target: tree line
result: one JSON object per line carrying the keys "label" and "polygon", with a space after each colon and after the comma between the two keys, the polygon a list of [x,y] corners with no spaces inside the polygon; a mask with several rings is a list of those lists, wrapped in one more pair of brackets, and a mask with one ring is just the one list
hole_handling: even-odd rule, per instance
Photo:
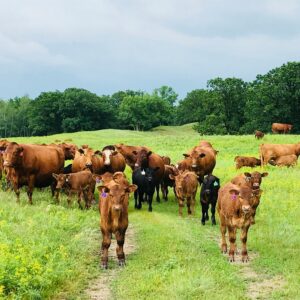
{"label": "tree line", "polygon": [[147,130],[160,125],[180,125],[195,122],[194,128],[201,134],[243,134],[252,133],[257,129],[269,133],[272,122],[289,123],[294,125],[293,132],[300,133],[300,62],[290,62],[261,75],[257,75],[255,80],[251,82],[246,82],[238,78],[217,78],[207,81],[207,89],[198,89],[190,91],[185,98],[180,100],[172,87],[164,86],[156,89],[151,93],[129,90],[117,92],[111,95],[97,95],[85,89],[71,88],[61,91],[42,92],[36,99],[31,99],[27,96],[14,98],[7,101],[0,100],[0,137],[47,135],[66,132],[96,130],[108,128],[140,130]]}

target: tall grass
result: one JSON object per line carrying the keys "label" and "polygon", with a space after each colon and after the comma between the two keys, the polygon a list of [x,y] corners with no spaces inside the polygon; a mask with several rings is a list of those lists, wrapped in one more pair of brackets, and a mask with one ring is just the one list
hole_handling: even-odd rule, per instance
{"label": "tall grass", "polygon": [[[75,204],[69,210],[64,200],[61,205],[53,205],[49,191],[35,191],[33,195],[34,206],[27,205],[26,193],[22,192],[21,205],[16,205],[13,193],[0,192],[0,292],[5,297],[25,299],[66,298],[84,298],[84,290],[91,278],[101,275],[98,264],[99,256],[100,234],[98,228],[98,213],[96,209],[88,211],[80,211]],[[218,244],[220,228],[211,226],[210,220],[204,227],[200,222],[200,206],[197,202],[195,218],[179,218],[177,205],[172,192],[168,203],[154,203],[153,213],[146,212],[146,206],[140,211],[134,211],[131,200],[129,219],[134,226],[137,238],[137,252],[128,257],[126,267],[119,274],[113,284],[115,299],[245,299],[248,282],[240,273],[241,265],[229,264],[226,258],[220,254]],[[264,169],[270,173],[264,180],[262,186],[264,193],[257,213],[256,224],[249,229],[248,246],[250,253],[255,253],[250,264],[255,271],[269,278],[278,274],[285,280],[285,288],[268,295],[269,299],[297,299],[300,282],[300,234],[300,206],[298,196],[300,189],[300,166],[288,169],[269,166]],[[94,148],[101,150],[103,146],[122,142],[127,144],[148,146],[161,155],[169,155],[174,163],[179,161],[184,153],[202,139],[210,140],[219,152],[214,174],[220,178],[222,185],[236,175],[233,159],[237,155],[245,155],[258,156],[258,148],[261,141],[254,140],[254,136],[210,136],[201,137],[194,132],[191,126],[161,127],[151,132],[138,132],[115,130],[106,130],[91,132],[84,132],[26,139],[13,139],[18,142],[39,143],[68,139],[79,145],[87,143]],[[300,141],[299,135],[266,135],[263,143],[294,143]],[[126,173],[130,177],[131,173],[127,168]],[[242,171],[252,171],[248,167]]]}

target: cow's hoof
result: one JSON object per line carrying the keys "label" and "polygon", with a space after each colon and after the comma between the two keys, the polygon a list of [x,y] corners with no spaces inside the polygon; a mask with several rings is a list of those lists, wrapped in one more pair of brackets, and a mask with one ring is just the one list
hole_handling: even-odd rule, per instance
{"label": "cow's hoof", "polygon": [[108,264],[104,262],[101,263],[101,268],[106,270],[107,268],[108,270]]}
{"label": "cow's hoof", "polygon": [[205,225],[205,221],[201,221],[202,225]]}
{"label": "cow's hoof", "polygon": [[212,221],[212,225],[216,225],[216,221]]}
{"label": "cow's hoof", "polygon": [[125,264],[125,261],[126,260],[122,259],[118,261],[118,265],[121,267],[123,267],[127,264]]}
{"label": "cow's hoof", "polygon": [[242,262],[245,263],[249,262],[249,258],[248,255],[243,255],[242,258]]}
{"label": "cow's hoof", "polygon": [[234,261],[234,257],[235,256],[231,255],[229,257],[229,262],[234,262],[235,260]]}
{"label": "cow's hoof", "polygon": [[206,222],[207,221],[209,220],[209,216],[207,215],[205,218]]}

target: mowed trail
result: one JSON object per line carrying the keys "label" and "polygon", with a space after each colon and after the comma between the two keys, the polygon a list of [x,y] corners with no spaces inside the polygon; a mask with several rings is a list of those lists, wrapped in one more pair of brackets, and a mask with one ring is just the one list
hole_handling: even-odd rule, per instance
{"label": "mowed trail", "polygon": [[[109,268],[101,273],[101,276],[93,281],[90,285],[86,292],[89,298],[93,300],[102,300],[113,299],[113,296],[111,288],[111,284],[118,274],[120,268],[117,263],[118,263],[116,252],[116,248],[117,244],[116,240],[113,236],[109,250]],[[136,252],[135,232],[132,224],[129,224],[126,234],[124,246],[124,251],[126,260],[130,254]],[[100,265],[100,254],[99,256],[99,267]]]}

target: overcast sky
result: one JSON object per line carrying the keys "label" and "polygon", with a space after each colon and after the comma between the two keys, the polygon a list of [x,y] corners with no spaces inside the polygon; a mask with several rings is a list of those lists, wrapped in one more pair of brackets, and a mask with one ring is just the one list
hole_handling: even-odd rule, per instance
{"label": "overcast sky", "polygon": [[84,88],[99,94],[110,94],[119,90],[130,89],[141,89],[150,92],[155,88],[165,84],[171,86],[183,97],[193,89],[205,87],[207,80],[217,77],[237,77],[247,80],[253,80],[257,74],[262,74],[288,61],[300,61],[300,1],[286,0],[235,0],[218,1],[214,0],[186,0],[182,1],[158,0],[139,1],[135,0],[26,0],[22,1],[12,0],[6,1],[0,0],[0,97],[5,99],[26,94],[35,98],[41,91],[60,90],[70,87]]}

